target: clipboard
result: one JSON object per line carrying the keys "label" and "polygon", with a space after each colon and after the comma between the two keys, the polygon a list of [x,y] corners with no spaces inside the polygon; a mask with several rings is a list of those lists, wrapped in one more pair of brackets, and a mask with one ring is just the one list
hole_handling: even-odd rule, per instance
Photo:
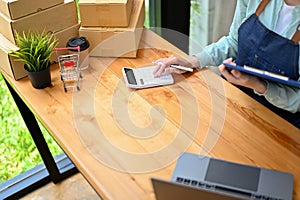
{"label": "clipboard", "polygon": [[300,82],[293,80],[288,77],[281,75],[258,69],[252,67],[246,66],[241,66],[232,64],[224,63],[223,63],[227,68],[239,70],[239,71],[253,75],[272,81],[300,88]]}

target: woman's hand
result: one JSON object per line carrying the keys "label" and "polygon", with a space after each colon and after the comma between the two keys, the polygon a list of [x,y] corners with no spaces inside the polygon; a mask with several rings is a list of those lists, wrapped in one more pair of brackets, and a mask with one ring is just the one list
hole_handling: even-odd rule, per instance
{"label": "woman's hand", "polygon": [[199,62],[197,58],[193,56],[188,57],[187,59],[182,58],[178,57],[172,56],[168,58],[163,58],[159,59],[154,62],[155,63],[157,64],[157,68],[153,71],[155,77],[159,77],[160,76],[164,73],[174,73],[181,74],[187,72],[184,70],[178,69],[170,67],[170,65],[179,65],[191,68],[195,68],[199,67]]}
{"label": "woman's hand", "polygon": [[[236,85],[238,85],[246,87],[254,90],[259,93],[263,94],[267,89],[267,83],[263,80],[255,76],[250,75],[246,74],[234,69],[230,71],[224,66],[226,65],[221,64],[219,67],[219,69],[222,74],[227,80],[227,81]],[[228,59],[224,61],[225,63],[234,64],[231,58]]]}

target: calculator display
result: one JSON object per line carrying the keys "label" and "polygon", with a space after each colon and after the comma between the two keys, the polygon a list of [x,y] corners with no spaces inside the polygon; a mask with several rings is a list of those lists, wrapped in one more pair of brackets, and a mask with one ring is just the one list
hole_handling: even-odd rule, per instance
{"label": "calculator display", "polygon": [[127,79],[129,84],[137,85],[137,83],[132,69],[126,68],[124,68],[124,70],[126,74]]}

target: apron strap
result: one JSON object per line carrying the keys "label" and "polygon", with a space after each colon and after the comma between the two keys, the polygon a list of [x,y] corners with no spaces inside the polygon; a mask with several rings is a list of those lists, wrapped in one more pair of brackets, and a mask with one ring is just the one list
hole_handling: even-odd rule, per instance
{"label": "apron strap", "polygon": [[262,0],[257,9],[256,8],[256,12],[255,12],[257,16],[261,16],[260,15],[263,11],[269,2],[271,0]]}
{"label": "apron strap", "polygon": [[299,24],[295,33],[291,40],[297,44],[299,43],[300,39],[300,32],[299,27],[300,29],[300,24]]}
{"label": "apron strap", "polygon": [[[260,15],[264,10],[266,6],[267,6],[270,1],[271,0],[262,0],[258,7],[257,6],[256,12],[255,12],[257,16],[261,16]],[[298,44],[300,40],[300,32],[299,27],[300,29],[300,23],[295,33],[291,40],[295,43]]]}

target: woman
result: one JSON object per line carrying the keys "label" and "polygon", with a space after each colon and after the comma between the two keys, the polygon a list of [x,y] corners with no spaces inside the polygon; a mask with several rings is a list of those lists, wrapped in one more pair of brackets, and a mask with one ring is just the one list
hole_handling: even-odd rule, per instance
{"label": "woman", "polygon": [[159,76],[162,72],[171,73],[182,73],[185,71],[168,67],[172,64],[182,65],[193,68],[201,68],[211,65],[218,66],[221,73],[228,81],[236,85],[243,91],[275,112],[300,129],[300,88],[293,87],[269,81],[234,70],[228,71],[222,63],[225,62],[230,63],[234,60],[236,64],[249,66],[274,72],[283,74],[299,81],[300,67],[299,57],[300,25],[300,0],[238,0],[234,18],[228,36],[222,38],[217,42],[205,47],[203,51],[186,59],[176,57],[164,58],[155,61],[161,63],[154,72],[154,76]]}

